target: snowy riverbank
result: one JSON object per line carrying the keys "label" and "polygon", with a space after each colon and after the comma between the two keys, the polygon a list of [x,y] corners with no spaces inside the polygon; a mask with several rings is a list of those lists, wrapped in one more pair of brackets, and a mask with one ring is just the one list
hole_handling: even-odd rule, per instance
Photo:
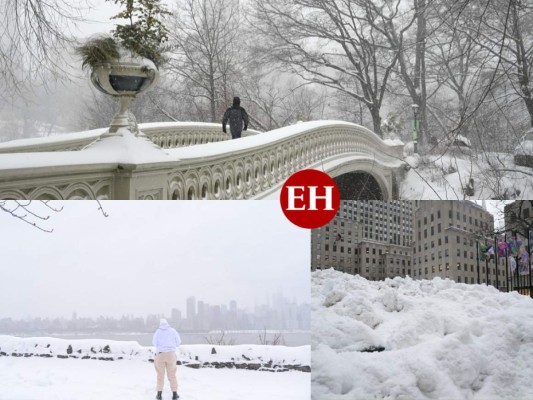
{"label": "snowy riverbank", "polygon": [[[310,346],[290,347],[280,346],[246,345],[225,346],[213,345],[181,345],[177,351],[179,364],[193,368],[231,368],[266,371],[281,372],[292,370],[310,372]],[[0,357],[30,358],[30,357],[108,361],[134,360],[139,361],[153,361],[154,355],[153,347],[140,346],[136,341],[117,341],[93,339],[74,340],[42,337],[36,338],[22,338],[11,336],[0,335]]]}
{"label": "snowy riverbank", "polygon": [[312,277],[312,387],[313,399],[320,400],[387,398],[385,399],[426,399],[430,398],[471,399],[533,399],[533,388],[530,383],[533,375],[533,299],[514,293],[501,293],[489,286],[460,284],[438,278],[420,281],[399,278],[376,282],[330,270],[313,272]]}
{"label": "snowy riverbank", "polygon": [[[155,373],[153,363],[153,348],[141,346],[136,342],[101,340],[75,340],[51,338],[21,338],[10,336],[0,336],[0,400],[29,400],[33,399],[56,400],[109,400],[126,399],[131,400],[152,399],[155,394]],[[228,346],[204,345],[182,345],[178,350],[178,381],[180,398],[191,400],[270,400],[274,399],[295,400],[307,400],[311,397],[310,374],[302,371],[309,371],[310,361],[310,346],[296,347],[248,345]],[[170,399],[171,394],[166,381],[163,399]]]}

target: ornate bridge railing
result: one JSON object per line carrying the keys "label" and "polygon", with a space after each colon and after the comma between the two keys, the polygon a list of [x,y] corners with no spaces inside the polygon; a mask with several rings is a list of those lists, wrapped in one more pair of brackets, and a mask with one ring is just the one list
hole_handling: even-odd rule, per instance
{"label": "ornate bridge railing", "polygon": [[[149,139],[162,148],[173,148],[229,140],[231,139],[231,134],[222,132],[221,124],[186,122],[182,122],[176,123],[172,122],[170,123],[147,123],[139,125],[140,129]],[[80,150],[97,140],[104,133],[108,131],[107,127],[88,131],[62,135],[31,139],[22,139],[4,143],[0,143],[0,153],[40,152],[61,151],[73,151]],[[253,130],[242,131],[242,137],[253,136],[260,132]]]}
{"label": "ornate bridge railing", "polygon": [[384,141],[368,129],[353,124],[337,121],[317,121],[304,123],[234,140],[221,141],[222,134],[203,124],[198,124],[197,131],[192,124],[156,124],[140,125],[145,137],[136,137],[126,130],[120,131],[124,136],[99,139],[77,151],[34,152],[30,155],[27,151],[0,155],[0,198],[44,198],[67,199],[93,198],[124,199],[260,199],[275,196],[288,175],[305,168],[317,168],[335,176],[348,172],[364,171],[376,177],[387,199],[391,197],[394,173],[403,165],[402,157],[403,145]]}
{"label": "ornate bridge railing", "polygon": [[[175,123],[172,122],[168,123],[152,123],[140,124],[140,129],[152,142],[165,149],[195,145],[230,140],[232,135],[222,132],[221,128],[221,124],[201,123],[191,122],[189,123],[185,122]],[[252,130],[242,131],[242,137],[252,136],[260,132]]]}

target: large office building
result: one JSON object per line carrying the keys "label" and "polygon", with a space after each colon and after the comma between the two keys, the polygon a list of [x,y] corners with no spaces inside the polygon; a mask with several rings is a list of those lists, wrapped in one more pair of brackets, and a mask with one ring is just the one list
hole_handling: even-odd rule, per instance
{"label": "large office building", "polygon": [[415,229],[415,236],[413,250],[413,278],[428,279],[435,277],[449,278],[459,283],[486,283],[502,289],[506,288],[505,265],[505,259],[497,260],[496,253],[491,257],[484,257],[482,246],[494,246],[494,219],[493,215],[476,203],[469,201],[415,201],[414,221]]}
{"label": "large office building", "polygon": [[505,226],[505,230],[507,234],[514,236],[517,234],[525,238],[528,237],[529,230],[533,229],[533,200],[519,200],[506,205],[504,209]]}
{"label": "large office building", "polygon": [[311,244],[312,248],[311,270],[332,268],[348,273],[361,275],[370,280],[378,280],[387,277],[411,275],[411,246],[413,238],[412,213],[413,202],[407,201],[394,201],[390,202],[376,201],[341,201],[336,217],[328,224],[320,228],[312,230]]}
{"label": "large office building", "polygon": [[332,268],[348,273],[360,275],[370,280],[378,280],[391,277],[408,275],[416,279],[430,279],[437,276],[465,283],[487,283],[505,290],[506,285],[505,272],[505,260],[500,259],[496,268],[497,257],[493,256],[485,262],[483,254],[479,254],[478,243],[489,246],[494,243],[494,217],[481,206],[471,201],[342,201],[336,217],[328,224],[312,231],[311,246],[312,259],[311,270]]}

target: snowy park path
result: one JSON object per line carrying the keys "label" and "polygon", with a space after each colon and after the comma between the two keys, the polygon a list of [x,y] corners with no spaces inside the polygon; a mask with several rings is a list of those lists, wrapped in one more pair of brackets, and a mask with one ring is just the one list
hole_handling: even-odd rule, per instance
{"label": "snowy park path", "polygon": [[[57,359],[0,357],[0,379],[1,385],[0,400],[31,400],[35,399],[50,400],[140,400],[153,399],[155,395],[155,373],[153,364],[138,360],[127,360],[111,362],[73,359]],[[180,400],[236,400],[240,399],[269,400],[308,400],[310,396],[310,374],[301,372],[285,372],[279,373],[226,369],[212,369],[208,368],[196,369],[178,366],[178,380]],[[170,399],[171,395],[166,380],[163,399]]]}

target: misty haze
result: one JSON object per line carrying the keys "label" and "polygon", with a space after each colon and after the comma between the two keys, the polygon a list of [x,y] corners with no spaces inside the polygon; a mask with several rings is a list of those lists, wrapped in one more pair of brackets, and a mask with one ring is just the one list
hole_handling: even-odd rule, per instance
{"label": "misty haze", "polygon": [[1,212],[0,234],[4,246],[0,280],[8,283],[0,294],[0,334],[27,336],[85,337],[136,340],[142,345],[151,345],[151,336],[163,316],[191,343],[204,343],[224,337],[224,341],[259,343],[259,332],[268,340],[281,332],[285,345],[301,345],[309,343],[309,233],[291,225],[279,210],[278,202],[164,203],[103,202],[104,216],[95,202],[52,202],[53,207],[62,211],[52,211],[35,201],[33,211],[51,216],[48,220],[38,222],[43,229],[54,230],[46,233]]}
{"label": "misty haze", "polygon": [[[154,0],[147,1],[52,0],[34,8],[30,0],[2,3],[4,29],[0,38],[0,197],[26,199],[275,199],[286,177],[302,169],[319,169],[336,179],[343,199],[363,200],[417,199],[530,199],[533,195],[533,57],[533,7],[525,1],[485,0],[433,1],[381,0],[298,2],[275,0]],[[240,118],[228,132],[225,122],[231,110]],[[146,171],[147,164],[158,164],[158,173]],[[120,173],[132,167],[130,180]]]}

